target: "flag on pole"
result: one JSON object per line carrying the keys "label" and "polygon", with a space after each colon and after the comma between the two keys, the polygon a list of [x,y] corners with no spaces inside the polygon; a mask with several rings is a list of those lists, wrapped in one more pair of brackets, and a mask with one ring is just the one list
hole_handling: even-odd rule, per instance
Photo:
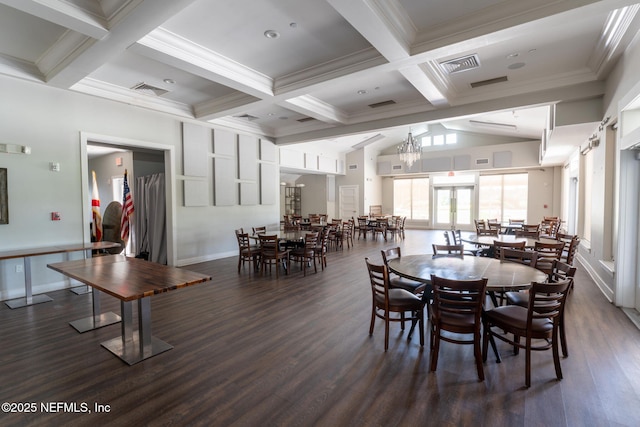
{"label": "flag on pole", "polygon": [[125,170],[124,176],[123,203],[121,223],[121,239],[126,243],[129,237],[131,219],[130,216],[134,213],[134,208],[132,196],[130,190],[127,179],[127,171]]}
{"label": "flag on pole", "polygon": [[100,204],[99,193],[97,183],[96,175],[95,171],[92,171],[93,184],[91,206],[92,204],[92,217],[93,221],[92,234],[96,242],[97,241],[101,241],[103,233],[102,220],[100,209]]}

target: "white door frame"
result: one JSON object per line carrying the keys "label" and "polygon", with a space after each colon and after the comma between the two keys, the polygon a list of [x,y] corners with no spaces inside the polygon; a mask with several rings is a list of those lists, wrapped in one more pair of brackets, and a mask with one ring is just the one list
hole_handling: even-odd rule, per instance
{"label": "white door frame", "polygon": [[167,264],[171,266],[176,265],[177,259],[175,232],[177,228],[175,194],[176,194],[175,173],[175,147],[170,145],[161,144],[153,142],[143,141],[84,132],[80,132],[81,165],[82,187],[82,218],[87,219],[82,221],[83,233],[85,242],[90,242],[90,229],[88,225],[91,221],[90,198],[88,176],[88,164],[87,145],[89,141],[108,144],[125,148],[140,148],[156,150],[164,152],[164,158],[166,189],[167,251]]}

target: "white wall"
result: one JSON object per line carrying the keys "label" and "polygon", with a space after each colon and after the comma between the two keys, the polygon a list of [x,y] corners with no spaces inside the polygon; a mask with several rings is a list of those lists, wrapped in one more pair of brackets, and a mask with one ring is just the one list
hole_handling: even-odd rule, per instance
{"label": "white wall", "polygon": [[[175,147],[176,189],[176,256],[178,265],[194,261],[234,255],[238,252],[233,229],[261,224],[271,224],[277,227],[279,220],[279,200],[270,205],[186,208],[182,206],[182,134],[180,121],[169,116],[114,102],[32,83],[0,76],[0,142],[32,146],[31,155],[0,155],[0,167],[8,168],[9,196],[9,224],[0,226],[0,251],[81,242],[86,238],[83,223],[89,224],[90,218],[82,218],[83,208],[82,180],[89,179],[81,175],[81,153],[80,132],[110,136],[166,145]],[[67,286],[61,275],[46,268],[47,263],[63,260],[61,256],[46,256],[33,259],[33,273],[34,293]],[[24,273],[15,273],[15,267],[21,260],[0,261],[0,300],[24,295]],[[61,172],[49,172],[49,164],[52,160],[61,164]],[[62,221],[50,221],[51,211],[59,211],[62,216]]]}

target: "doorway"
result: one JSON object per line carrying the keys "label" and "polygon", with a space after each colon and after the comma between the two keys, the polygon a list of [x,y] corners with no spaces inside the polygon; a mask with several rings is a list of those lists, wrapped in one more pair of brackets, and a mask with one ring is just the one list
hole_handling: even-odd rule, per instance
{"label": "doorway", "polygon": [[[176,223],[175,184],[175,169],[174,165],[175,159],[175,147],[151,142],[141,141],[80,132],[81,146],[81,171],[83,177],[89,177],[87,146],[93,143],[115,147],[127,150],[159,153],[164,159],[165,192],[166,238],[166,250],[167,264],[172,266],[176,265],[177,257],[175,233]],[[89,218],[88,222],[83,220],[83,230],[86,242],[90,240],[90,231],[89,226],[91,217],[89,184],[88,179],[83,179],[82,186],[83,202],[83,218]],[[133,186],[131,180],[128,185]]]}
{"label": "doorway", "polygon": [[450,229],[473,230],[473,204],[475,191],[474,186],[434,186],[434,203],[433,228],[440,229]]}

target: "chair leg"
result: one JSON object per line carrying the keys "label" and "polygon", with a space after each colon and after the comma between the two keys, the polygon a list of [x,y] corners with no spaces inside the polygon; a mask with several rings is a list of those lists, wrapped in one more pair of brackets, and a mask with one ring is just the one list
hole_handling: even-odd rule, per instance
{"label": "chair leg", "polygon": [[552,334],[552,350],[556,374],[557,380],[562,380],[563,377],[560,362],[559,352],[558,345],[558,332],[556,327]]}
{"label": "chair leg", "polygon": [[438,357],[440,342],[440,329],[436,326],[432,331],[432,341],[431,358],[430,371],[435,372],[437,367]]}
{"label": "chair leg", "polygon": [[559,326],[560,343],[561,343],[563,357],[567,358],[568,356],[568,350],[565,332],[564,323],[564,314],[560,315]]}
{"label": "chair leg", "polygon": [[484,381],[483,361],[482,359],[481,346],[480,339],[481,341],[480,331],[477,331],[474,335],[474,353],[477,369],[478,376],[480,381]]}
{"label": "chair leg", "polygon": [[525,341],[526,342],[525,355],[526,353],[525,360],[525,384],[527,388],[529,388],[531,383],[531,338],[527,337]]}
{"label": "chair leg", "polygon": [[389,313],[385,313],[385,344],[384,348],[385,352],[388,350],[389,338],[389,329],[390,325],[389,318]]}
{"label": "chair leg", "polygon": [[375,302],[373,303],[371,319],[370,324],[369,334],[370,336],[373,334],[375,323],[376,316],[375,313]]}

